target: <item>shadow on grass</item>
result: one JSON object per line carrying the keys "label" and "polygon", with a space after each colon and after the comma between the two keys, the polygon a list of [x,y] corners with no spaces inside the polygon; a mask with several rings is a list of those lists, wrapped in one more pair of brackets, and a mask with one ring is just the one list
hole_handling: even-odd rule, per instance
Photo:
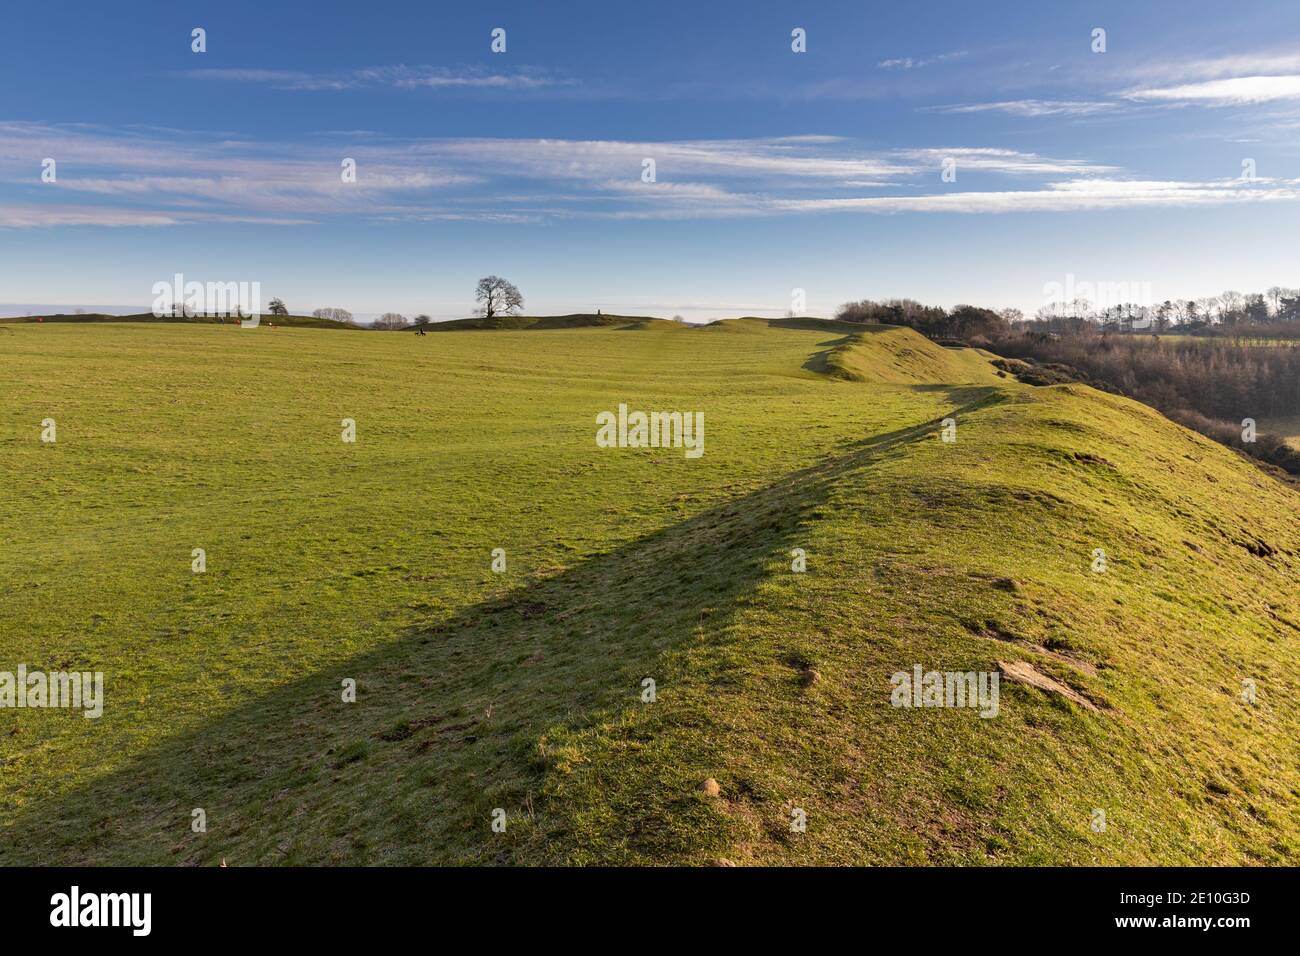
{"label": "shadow on grass", "polygon": [[[19,815],[0,837],[0,864],[251,864],[301,863],[392,864],[523,862],[530,834],[542,829],[547,808],[538,796],[550,763],[582,756],[543,754],[537,743],[552,728],[580,728],[638,703],[642,680],[664,653],[709,640],[727,626],[757,583],[787,562],[787,552],[843,475],[897,455],[938,427],[933,421],[864,439],[846,452],[620,547],[439,620],[411,619],[396,639],[334,667],[310,674],[163,743],[101,779]],[[508,813],[509,836],[491,832],[493,809]],[[357,681],[357,703],[341,701],[341,684],[348,677]],[[207,834],[191,833],[191,812],[205,810]],[[681,814],[688,819],[700,804],[684,795]],[[980,406],[1000,398],[987,394],[976,397]]]}
{"label": "shadow on grass", "polygon": [[855,341],[855,336],[849,335],[838,339],[834,339],[818,342],[817,347],[824,349],[813,354],[801,366],[804,370],[824,375],[833,376],[836,370],[831,367],[829,357],[839,349]]}

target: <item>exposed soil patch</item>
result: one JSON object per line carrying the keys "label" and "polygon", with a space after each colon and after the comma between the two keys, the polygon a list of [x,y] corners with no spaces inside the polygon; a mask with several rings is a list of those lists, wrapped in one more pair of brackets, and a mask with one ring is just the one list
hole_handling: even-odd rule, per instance
{"label": "exposed soil patch", "polygon": [[1008,662],[998,661],[997,666],[1004,678],[1020,683],[1063,696],[1088,710],[1096,712],[1100,709],[1089,700],[1068,686],[1040,672],[1030,662]]}

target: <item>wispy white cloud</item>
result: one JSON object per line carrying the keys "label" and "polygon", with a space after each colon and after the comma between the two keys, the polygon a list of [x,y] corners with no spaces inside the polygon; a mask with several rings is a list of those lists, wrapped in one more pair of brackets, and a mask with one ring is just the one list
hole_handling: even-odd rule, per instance
{"label": "wispy white cloud", "polygon": [[924,111],[951,114],[999,113],[1026,118],[1121,116],[1143,108],[1175,107],[1188,105],[1225,106],[1257,104],[1300,99],[1300,51],[1274,50],[1210,57],[1148,60],[1134,66],[1120,68],[1112,75],[1130,84],[1123,88],[1098,91],[1095,72],[1071,74],[1086,93],[1072,97],[1049,98],[1036,96],[924,106]]}
{"label": "wispy white cloud", "polygon": [[1132,84],[1115,95],[1128,102],[1162,106],[1203,105],[1213,107],[1238,106],[1300,100],[1300,50],[1274,48],[1208,57],[1192,56],[1143,62],[1128,69],[1125,73]]}
{"label": "wispy white cloud", "polygon": [[[527,223],[572,219],[696,219],[777,216],[822,212],[1064,212],[1087,209],[1294,201],[1298,184],[1285,180],[1190,182],[1128,178],[1115,166],[1006,148],[966,146],[866,150],[856,141],[821,135],[757,139],[657,141],[455,138],[375,141],[343,135],[310,137],[304,142],[252,143],[236,137],[145,133],[12,122],[0,124],[0,189],[15,195],[9,205],[0,192],[0,225],[11,227],[88,225],[162,226],[224,221],[272,223],[321,221],[339,217],[372,222],[456,220]],[[60,164],[57,184],[39,183],[40,158],[49,156]],[[941,184],[940,168],[955,159],[960,184]],[[342,182],[341,158],[356,159],[357,182]],[[1008,177],[1024,188],[988,188],[989,177]],[[655,160],[655,182],[642,181],[646,158]]]}
{"label": "wispy white cloud", "polygon": [[1239,181],[1198,183],[1194,182],[1156,182],[1127,180],[1087,179],[1049,184],[1048,188],[1010,191],[965,191],[901,197],[876,197],[810,200],[781,200],[776,203],[778,208],[800,212],[853,211],[871,213],[931,212],[976,214],[983,213],[1071,212],[1128,208],[1218,206],[1236,203],[1293,202],[1300,199],[1300,179],[1272,185]]}
{"label": "wispy white cloud", "polygon": [[947,105],[932,108],[934,112],[953,113],[970,113],[999,112],[1011,115],[1026,117],[1071,116],[1086,116],[1115,110],[1119,105],[1109,101],[1086,100],[1066,100],[1020,99],[1015,100],[981,103]]}
{"label": "wispy white cloud", "polygon": [[338,71],[313,72],[252,68],[213,68],[182,71],[182,75],[192,79],[258,84],[291,91],[337,91],[367,88],[428,89],[535,90],[544,88],[573,85],[572,80],[524,66],[511,71],[493,71],[475,67],[457,69],[429,66],[410,66],[399,64]]}
{"label": "wispy white cloud", "polygon": [[1089,178],[1050,183],[1041,188],[1018,190],[969,190],[905,195],[783,198],[759,194],[732,194],[726,197],[711,197],[706,209],[663,201],[647,208],[623,209],[597,213],[598,218],[661,220],[678,220],[702,217],[741,218],[840,213],[881,214],[965,214],[1070,213],[1124,209],[1213,207],[1243,203],[1295,202],[1300,199],[1300,180],[1278,181],[1270,184],[1259,181],[1171,182]]}
{"label": "wispy white cloud", "polygon": [[[258,213],[299,215],[377,211],[400,196],[482,182],[469,168],[451,170],[426,159],[416,163],[342,141],[333,147],[255,144],[235,139],[213,139],[191,134],[164,138],[84,126],[68,127],[20,122],[0,123],[0,175],[13,185],[38,181],[41,158],[50,157],[57,163],[57,181],[39,184],[40,197],[66,201],[68,193],[88,193],[134,205],[152,204],[164,218],[168,210],[206,208],[215,216],[236,209],[241,220],[285,222],[275,214],[256,220]],[[354,158],[360,171],[355,183],[342,182],[342,159]]]}
{"label": "wispy white cloud", "polygon": [[1300,50],[1261,50],[1213,57],[1183,57],[1165,60],[1145,61],[1129,69],[1128,76],[1137,81],[1167,83],[1247,76],[1276,75],[1300,72]]}
{"label": "wispy white cloud", "polygon": [[955,147],[944,149],[930,148],[906,151],[906,155],[920,162],[926,169],[938,169],[946,159],[954,159],[959,171],[984,171],[1019,175],[1100,174],[1116,172],[1118,167],[1092,163],[1083,160],[1055,159],[1036,154],[1000,148],[969,148]]}
{"label": "wispy white cloud", "polygon": [[292,218],[274,218],[176,210],[164,212],[130,208],[64,204],[0,204],[0,228],[47,228],[65,226],[144,227],[174,226],[192,223],[257,223],[267,225],[307,225],[311,220]]}
{"label": "wispy white cloud", "polygon": [[1126,91],[1122,95],[1131,100],[1146,101],[1196,103],[1214,106],[1248,105],[1275,101],[1300,99],[1300,75],[1275,75],[1271,76],[1242,76],[1155,88],[1139,88]]}
{"label": "wispy white cloud", "polygon": [[918,57],[904,57],[884,59],[878,62],[877,66],[882,69],[912,70],[951,60],[962,58],[968,55],[968,51],[955,51],[934,55]]}
{"label": "wispy white cloud", "polygon": [[704,173],[733,176],[833,179],[888,177],[909,173],[915,166],[887,155],[854,155],[855,150],[841,138],[819,137],[804,140],[790,137],[777,139],[653,141],[467,138],[426,141],[408,146],[409,153],[541,178],[586,180],[624,177],[639,178],[644,159],[654,159],[658,175],[667,179]]}

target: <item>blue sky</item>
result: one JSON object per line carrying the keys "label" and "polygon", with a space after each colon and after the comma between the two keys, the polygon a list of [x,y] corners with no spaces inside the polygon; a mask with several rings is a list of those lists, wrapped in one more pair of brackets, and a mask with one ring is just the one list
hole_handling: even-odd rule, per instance
{"label": "blue sky", "polygon": [[[826,314],[847,298],[908,296],[931,302],[1038,308],[1050,282],[1145,283],[1156,300],[1296,284],[1300,176],[1300,4],[1279,2],[887,4],[861,3],[313,3],[10,5],[0,46],[0,303],[146,306],[153,284],[179,272],[196,281],[254,281],[298,311],[336,305],[366,316],[389,310],[447,318],[469,314],[476,278],[494,272],[517,282],[533,314],[596,310],[705,318],[784,312],[802,288],[811,314]],[[342,159],[356,159],[357,182],[341,181]],[[207,52],[191,51],[192,28],[205,29]],[[506,29],[506,52],[491,52],[491,31]],[[792,52],[792,29],[805,29],[807,53]],[[41,182],[43,159],[56,160],[56,182]],[[1093,52],[1095,28],[1105,29],[1105,53]],[[643,182],[643,160],[655,160],[655,182]],[[955,162],[956,181],[942,180],[943,161]]]}

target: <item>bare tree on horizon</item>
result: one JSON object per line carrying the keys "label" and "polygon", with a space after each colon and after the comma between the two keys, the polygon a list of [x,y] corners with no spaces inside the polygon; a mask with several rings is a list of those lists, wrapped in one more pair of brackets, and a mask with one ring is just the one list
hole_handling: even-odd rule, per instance
{"label": "bare tree on horizon", "polygon": [[479,279],[476,291],[476,301],[483,303],[483,310],[486,318],[490,319],[499,314],[510,314],[524,306],[524,299],[518,288],[508,281],[500,277],[493,275]]}

